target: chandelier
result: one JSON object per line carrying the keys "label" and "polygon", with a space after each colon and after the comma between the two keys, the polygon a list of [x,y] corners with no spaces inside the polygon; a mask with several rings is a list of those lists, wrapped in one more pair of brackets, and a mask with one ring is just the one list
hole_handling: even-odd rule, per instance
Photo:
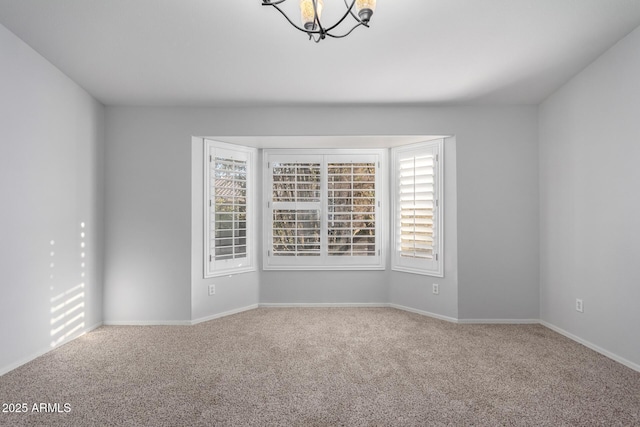
{"label": "chandelier", "polygon": [[[343,16],[334,24],[330,26],[324,26],[321,22],[321,17],[324,6],[324,0],[298,0],[300,9],[302,26],[297,25],[279,6],[288,0],[262,0],[262,6],[271,6],[278,10],[287,20],[292,26],[308,35],[310,40],[314,40],[316,44],[327,37],[342,38],[348,35],[359,26],[369,27],[369,22],[375,10],[376,4],[376,0],[344,0],[346,10]],[[340,33],[336,34],[334,30],[340,31],[339,27],[342,28],[347,27],[345,21],[350,15],[355,22],[348,20],[354,25],[348,31],[344,30]]]}

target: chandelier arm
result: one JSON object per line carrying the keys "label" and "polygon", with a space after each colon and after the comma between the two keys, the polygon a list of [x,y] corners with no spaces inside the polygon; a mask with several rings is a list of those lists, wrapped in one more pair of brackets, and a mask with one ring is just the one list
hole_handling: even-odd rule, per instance
{"label": "chandelier arm", "polygon": [[[345,6],[347,6],[351,15],[356,21],[361,22],[362,22],[360,18],[353,12],[353,7],[355,3],[355,0],[352,2],[351,6],[349,6],[347,0],[344,0]],[[285,0],[281,0],[283,1]]]}
{"label": "chandelier arm", "polygon": [[[312,2],[314,9],[314,22],[317,24],[319,29],[318,32],[320,39],[323,39],[326,32],[330,30],[326,30],[323,28],[319,18],[317,7],[317,0],[312,0]],[[319,40],[315,42],[318,44]]]}
{"label": "chandelier arm", "polygon": [[[263,3],[263,5],[270,5],[280,12],[291,25],[300,31],[308,34],[315,33],[319,33],[319,31],[309,31],[295,24],[286,14],[286,13],[279,8],[276,3],[266,4]],[[277,3],[281,3],[285,1],[286,0],[281,0],[281,1]]]}
{"label": "chandelier arm", "polygon": [[[340,20],[329,28],[323,28],[323,27],[318,16],[317,0],[312,1],[315,15],[314,24],[318,26],[318,30],[310,30],[301,27],[294,23],[278,5],[287,1],[285,0],[262,0],[262,6],[272,6],[282,14],[287,21],[296,29],[307,34],[310,40],[312,40],[317,44],[327,36],[334,38],[343,38],[347,36],[360,26],[364,26],[369,28],[368,22],[363,21],[352,11],[357,0],[352,0],[350,5],[347,0],[344,0],[345,6],[347,10]],[[330,32],[340,25],[346,19],[348,15],[351,15],[357,23],[345,34],[339,35],[330,34]]]}
{"label": "chandelier arm", "polygon": [[347,36],[357,28],[360,26],[370,27],[362,22],[360,22],[358,23],[346,33],[342,35],[335,35],[327,33],[328,36],[334,38],[343,38]]}
{"label": "chandelier arm", "polygon": [[272,6],[280,4],[285,2],[287,0],[281,0],[273,1],[273,2],[270,0],[263,0],[262,5],[265,6]]}
{"label": "chandelier arm", "polygon": [[353,16],[356,21],[361,22],[355,15],[352,10],[355,4],[356,0],[352,1],[350,6],[348,5],[347,0],[343,0],[345,1],[345,5],[348,9],[347,10],[340,20],[335,24],[326,30],[327,32],[332,30],[334,29],[342,23],[349,15]]}

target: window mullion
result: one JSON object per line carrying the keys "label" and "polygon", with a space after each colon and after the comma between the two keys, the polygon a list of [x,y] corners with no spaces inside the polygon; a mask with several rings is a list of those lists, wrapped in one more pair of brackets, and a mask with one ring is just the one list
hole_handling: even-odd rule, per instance
{"label": "window mullion", "polygon": [[416,182],[417,181],[416,176],[417,163],[416,156],[413,156],[412,160],[413,166],[413,173],[412,177],[413,181],[413,189],[412,200],[414,211],[414,215],[412,218],[412,224],[413,238],[412,243],[413,257],[416,257],[417,253],[417,243],[415,237],[417,231],[415,214],[416,204],[417,203],[416,190],[417,189]]}
{"label": "window mullion", "polygon": [[321,222],[321,230],[320,232],[321,236],[320,240],[321,244],[321,258],[324,264],[328,264],[328,233],[329,227],[328,222],[329,216],[328,201],[329,197],[328,190],[328,167],[327,156],[323,154],[321,165],[321,201],[320,206],[321,210],[320,214]]}

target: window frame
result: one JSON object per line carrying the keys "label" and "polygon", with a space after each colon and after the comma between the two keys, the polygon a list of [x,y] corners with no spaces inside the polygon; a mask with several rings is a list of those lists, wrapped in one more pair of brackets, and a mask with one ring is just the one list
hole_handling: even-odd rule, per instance
{"label": "window frame", "polygon": [[[387,239],[387,183],[388,170],[387,159],[388,149],[264,149],[263,157],[263,270],[386,270]],[[272,189],[273,177],[272,164],[285,161],[302,163],[319,160],[321,165],[320,208],[320,241],[321,251],[320,256],[287,256],[277,257],[272,255],[273,243],[273,211],[277,208],[274,204]],[[328,163],[361,163],[364,159],[371,159],[375,166],[375,200],[374,204],[375,220],[375,254],[371,256],[329,256],[328,246],[329,236],[328,202],[329,198],[328,187]]]}
{"label": "window frame", "polygon": [[[391,200],[391,270],[444,278],[444,170],[444,138],[440,139],[391,148],[391,186],[390,191],[392,195]],[[434,259],[428,260],[405,257],[401,256],[400,201],[401,196],[399,179],[400,163],[401,159],[413,156],[422,155],[430,153],[434,156],[433,188],[435,205],[433,209],[434,222],[433,229],[435,240],[433,247]]]}
{"label": "window frame", "polygon": [[[255,207],[256,203],[255,186],[257,149],[249,147],[227,143],[209,139],[204,139],[203,171],[203,248],[204,278],[208,278],[241,273],[256,271],[255,240]],[[210,184],[211,174],[211,164],[216,155],[232,156],[246,161],[246,257],[226,260],[215,260],[212,251],[212,245],[215,249],[215,237],[211,237],[211,215],[215,213],[215,195],[210,192],[212,188]]]}

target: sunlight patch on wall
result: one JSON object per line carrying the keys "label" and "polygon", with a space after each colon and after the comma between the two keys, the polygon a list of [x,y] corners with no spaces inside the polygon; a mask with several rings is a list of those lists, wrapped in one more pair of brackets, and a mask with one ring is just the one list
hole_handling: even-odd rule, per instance
{"label": "sunlight patch on wall", "polygon": [[[51,250],[50,254],[51,258],[50,267],[51,271],[50,278],[52,282],[50,288],[53,296],[50,299],[50,323],[51,347],[55,347],[69,339],[81,334],[85,326],[85,305],[86,293],[85,289],[86,285],[84,281],[85,275],[86,263],[85,259],[87,254],[86,234],[85,230],[86,224],[81,221],[78,246],[79,262],[79,274],[82,282],[69,288],[62,286],[63,289],[56,290],[53,280],[54,276],[53,270],[55,267],[54,259],[55,255],[53,248],[55,244],[54,240],[50,241]],[[78,272],[74,267],[72,271]]]}

